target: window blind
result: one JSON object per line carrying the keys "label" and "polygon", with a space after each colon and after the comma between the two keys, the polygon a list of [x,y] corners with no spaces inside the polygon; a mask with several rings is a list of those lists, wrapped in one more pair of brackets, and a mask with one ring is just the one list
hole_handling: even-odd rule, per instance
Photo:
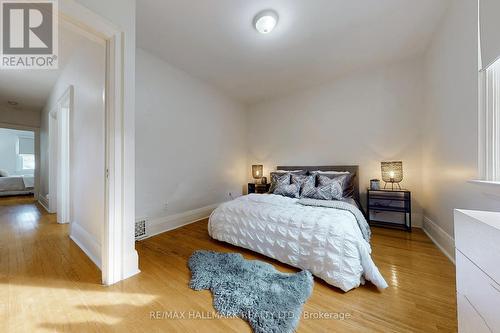
{"label": "window blind", "polygon": [[500,0],[479,0],[479,21],[480,43],[481,51],[482,69],[486,69],[496,61],[500,56]]}
{"label": "window blind", "polygon": [[34,154],[34,139],[32,138],[24,137],[20,137],[18,138],[19,144],[19,153],[20,155],[27,154]]}
{"label": "window blind", "polygon": [[484,70],[480,72],[480,106],[479,129],[479,163],[481,178],[488,181],[500,181],[500,59]]}

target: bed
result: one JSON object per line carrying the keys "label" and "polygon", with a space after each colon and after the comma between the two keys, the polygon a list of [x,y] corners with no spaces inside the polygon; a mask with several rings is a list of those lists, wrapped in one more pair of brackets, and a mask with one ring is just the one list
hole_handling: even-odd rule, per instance
{"label": "bed", "polygon": [[271,194],[250,194],[222,204],[210,215],[207,231],[212,238],[254,251],[298,268],[307,270],[328,283],[346,292],[363,284],[368,280],[381,289],[387,288],[387,284],[371,258],[371,249],[369,241],[369,228],[359,207],[358,166],[289,167],[279,166],[278,170],[335,171],[349,171],[353,176],[354,192],[349,200],[335,202],[292,198]]}
{"label": "bed", "polygon": [[34,194],[34,176],[8,176],[6,177],[0,177],[0,196],[6,196],[21,195]]}

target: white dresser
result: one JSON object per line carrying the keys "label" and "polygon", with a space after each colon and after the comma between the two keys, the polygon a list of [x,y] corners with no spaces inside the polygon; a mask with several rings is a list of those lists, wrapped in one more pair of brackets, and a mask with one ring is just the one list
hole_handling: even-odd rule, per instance
{"label": "white dresser", "polygon": [[465,333],[500,332],[500,213],[462,210],[455,210],[454,220],[455,224],[456,268],[459,333]]}

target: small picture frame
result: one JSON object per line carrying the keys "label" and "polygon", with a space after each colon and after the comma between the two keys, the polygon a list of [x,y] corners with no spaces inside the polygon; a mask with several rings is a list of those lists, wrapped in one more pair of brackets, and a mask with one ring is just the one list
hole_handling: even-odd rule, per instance
{"label": "small picture frame", "polygon": [[380,180],[378,179],[371,179],[370,182],[370,189],[373,190],[380,190]]}

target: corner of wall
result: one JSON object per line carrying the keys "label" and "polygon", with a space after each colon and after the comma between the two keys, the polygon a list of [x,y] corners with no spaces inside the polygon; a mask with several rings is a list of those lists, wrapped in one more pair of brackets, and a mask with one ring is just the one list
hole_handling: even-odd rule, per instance
{"label": "corner of wall", "polygon": [[219,207],[219,203],[211,205],[192,210],[177,214],[164,217],[157,218],[147,222],[146,224],[147,238],[157,235],[164,232],[170,231],[195,222],[209,217],[215,208]]}
{"label": "corner of wall", "polygon": [[454,238],[445,231],[435,222],[426,216],[424,216],[423,225],[422,229],[426,234],[451,262],[455,263],[455,242]]}

